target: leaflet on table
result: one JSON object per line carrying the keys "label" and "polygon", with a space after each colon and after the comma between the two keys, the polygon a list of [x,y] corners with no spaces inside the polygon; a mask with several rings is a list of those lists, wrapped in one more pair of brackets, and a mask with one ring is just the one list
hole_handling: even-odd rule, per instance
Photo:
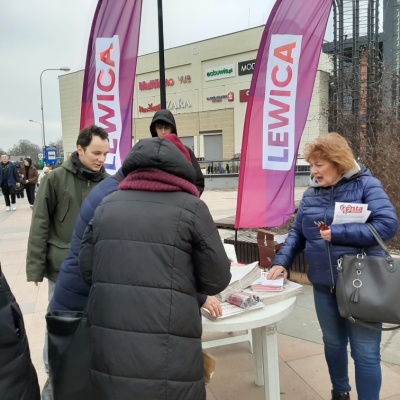
{"label": "leaflet on table", "polygon": [[272,304],[298,295],[303,294],[303,286],[295,282],[287,280],[283,286],[283,290],[278,292],[270,291],[255,291],[250,288],[243,290],[243,292],[253,296],[258,296],[261,301],[265,304]]}
{"label": "leaflet on table", "polygon": [[254,281],[250,286],[250,288],[254,291],[281,291],[283,290],[284,280],[283,276],[279,277],[276,279],[272,280],[267,278],[267,272],[261,272],[261,277]]}
{"label": "leaflet on table", "polygon": [[365,223],[367,220],[371,212],[368,209],[368,205],[369,204],[336,202],[335,205],[334,216],[332,224],[358,223]]}
{"label": "leaflet on table", "polygon": [[201,314],[207,318],[214,321],[214,320],[223,319],[237,315],[242,313],[246,313],[251,311],[254,310],[262,308],[265,304],[263,302],[259,302],[253,306],[250,307],[246,309],[237,306],[229,303],[227,302],[223,302],[221,303],[222,311],[222,316],[218,317],[218,318],[211,316],[207,309],[201,308]]}

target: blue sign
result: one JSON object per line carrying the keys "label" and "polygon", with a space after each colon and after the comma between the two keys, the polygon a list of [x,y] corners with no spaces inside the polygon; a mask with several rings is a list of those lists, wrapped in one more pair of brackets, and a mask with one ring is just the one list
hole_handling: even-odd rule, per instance
{"label": "blue sign", "polygon": [[48,165],[52,165],[57,164],[58,154],[57,155],[57,150],[55,146],[45,146],[43,153],[44,159],[44,163]]}

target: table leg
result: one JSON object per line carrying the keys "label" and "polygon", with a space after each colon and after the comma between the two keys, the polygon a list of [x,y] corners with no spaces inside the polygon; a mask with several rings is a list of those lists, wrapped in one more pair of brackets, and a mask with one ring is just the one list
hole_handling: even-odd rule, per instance
{"label": "table leg", "polygon": [[279,367],[278,348],[277,331],[276,324],[264,327],[261,328],[262,334],[262,347],[264,379],[265,400],[280,400],[280,390]]}
{"label": "table leg", "polygon": [[255,384],[258,386],[264,386],[264,377],[263,356],[262,333],[262,328],[257,328],[252,330],[253,357],[254,362],[255,374]]}

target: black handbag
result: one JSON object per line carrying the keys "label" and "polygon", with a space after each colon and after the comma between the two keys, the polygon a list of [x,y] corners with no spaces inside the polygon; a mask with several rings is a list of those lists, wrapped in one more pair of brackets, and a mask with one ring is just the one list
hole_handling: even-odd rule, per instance
{"label": "black handbag", "polygon": [[399,293],[400,275],[400,258],[393,258],[389,253],[388,249],[379,234],[372,225],[366,224],[378,243],[386,253],[386,256],[368,256],[363,251],[356,255],[344,255],[338,261],[338,277],[336,289],[336,295],[340,314],[343,318],[347,318],[350,322],[359,324],[374,330],[392,330],[400,328],[400,326],[385,328],[380,328],[370,323],[400,324],[400,297]]}
{"label": "black handbag", "polygon": [[46,314],[48,337],[49,379],[52,390],[54,400],[90,400],[92,395],[90,372],[91,356],[91,344],[90,329],[87,318],[86,312],[63,311],[53,311]]}

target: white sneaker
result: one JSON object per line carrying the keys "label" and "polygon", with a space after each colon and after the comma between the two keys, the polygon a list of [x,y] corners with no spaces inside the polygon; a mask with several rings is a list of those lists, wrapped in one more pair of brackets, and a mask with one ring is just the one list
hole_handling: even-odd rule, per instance
{"label": "white sneaker", "polygon": [[16,210],[16,206],[17,205],[13,204],[11,209],[13,210],[11,211],[15,211]]}
{"label": "white sneaker", "polygon": [[6,206],[6,211],[11,211],[11,207],[10,206]]}
{"label": "white sneaker", "polygon": [[32,210],[34,206],[32,205],[30,205],[30,207]]}

